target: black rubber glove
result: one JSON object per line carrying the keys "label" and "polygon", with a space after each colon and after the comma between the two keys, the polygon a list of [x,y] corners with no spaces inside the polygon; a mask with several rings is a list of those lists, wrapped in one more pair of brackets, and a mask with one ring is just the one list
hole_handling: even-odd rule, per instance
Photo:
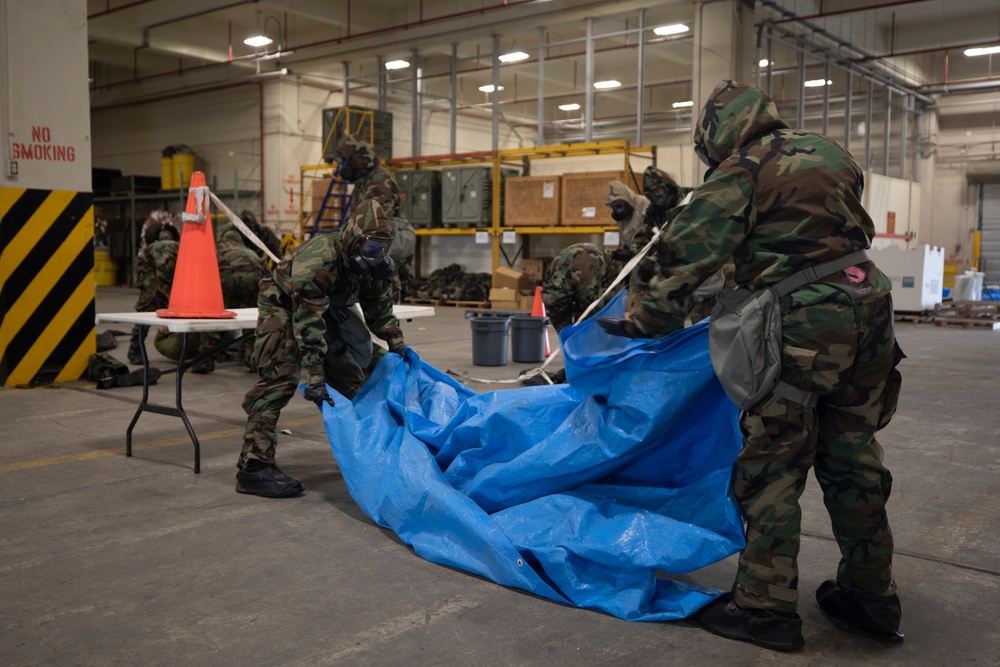
{"label": "black rubber glove", "polygon": [[325,383],[316,383],[307,386],[304,392],[304,397],[309,400],[315,403],[318,407],[322,407],[322,403],[325,402],[332,407],[335,405],[334,401],[327,391]]}
{"label": "black rubber glove", "polygon": [[655,274],[657,268],[656,263],[647,257],[644,257],[638,264],[636,268],[637,274],[641,281],[648,283]]}
{"label": "black rubber glove", "polygon": [[625,319],[602,317],[596,319],[598,323],[607,333],[615,336],[619,336],[631,338],[647,338],[632,321]]}
{"label": "black rubber glove", "polygon": [[398,341],[391,344],[388,351],[392,353],[397,354],[402,356],[404,354],[406,347],[405,343],[402,341]]}
{"label": "black rubber glove", "polygon": [[625,263],[629,261],[635,254],[628,248],[622,247],[612,251],[611,255],[612,259],[618,262]]}

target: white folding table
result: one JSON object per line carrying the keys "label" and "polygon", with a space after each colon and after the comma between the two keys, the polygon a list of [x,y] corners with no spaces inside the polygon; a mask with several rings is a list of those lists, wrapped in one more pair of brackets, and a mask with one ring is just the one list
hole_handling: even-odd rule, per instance
{"label": "white folding table", "polygon": [[[200,443],[182,404],[182,386],[189,333],[233,331],[256,328],[258,308],[231,309],[237,317],[226,319],[189,318],[162,318],[151,312],[100,313],[96,315],[96,323],[138,324],[141,356],[143,361],[143,388],[141,401],[126,431],[126,456],[132,456],[132,432],[141,414],[147,412],[180,417],[194,445],[194,473],[200,473]],[[182,339],[180,356],[175,375],[175,402],[173,406],[149,403],[149,360],[145,345],[146,329],[156,326],[163,327],[172,333],[180,333]],[[426,306],[394,305],[394,313],[400,321],[434,315],[434,308]]]}

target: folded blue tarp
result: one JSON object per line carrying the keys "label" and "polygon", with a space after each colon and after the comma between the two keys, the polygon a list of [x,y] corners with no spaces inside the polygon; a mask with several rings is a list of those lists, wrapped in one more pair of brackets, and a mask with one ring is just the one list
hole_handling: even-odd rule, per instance
{"label": "folded blue tarp", "polygon": [[[362,510],[378,524],[392,530],[426,560],[459,568],[560,602],[602,611],[627,620],[658,621],[685,618],[722,592],[657,576],[687,573],[723,559],[744,546],[740,513],[728,495],[731,471],[740,441],[736,411],[714,376],[707,352],[707,325],[697,325],[656,341],[610,337],[591,318],[561,333],[569,385],[518,388],[478,394],[420,360],[411,349],[403,357],[387,354],[354,402],[339,397],[334,408],[323,406],[327,434],[349,491]],[[607,306],[602,315],[621,316],[624,293]]]}

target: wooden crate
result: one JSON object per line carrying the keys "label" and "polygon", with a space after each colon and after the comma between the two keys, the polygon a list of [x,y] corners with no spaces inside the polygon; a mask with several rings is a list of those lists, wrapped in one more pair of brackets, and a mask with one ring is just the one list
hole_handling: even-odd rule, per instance
{"label": "wooden crate", "polygon": [[575,173],[562,175],[561,224],[572,226],[587,225],[612,226],[617,225],[610,214],[610,209],[605,204],[608,185],[613,180],[625,182],[625,173],[621,171],[609,171],[605,172]]}
{"label": "wooden crate", "polygon": [[504,226],[550,226],[559,224],[560,216],[560,202],[561,178],[558,174],[549,176],[533,176],[513,177],[505,179],[505,199]]}

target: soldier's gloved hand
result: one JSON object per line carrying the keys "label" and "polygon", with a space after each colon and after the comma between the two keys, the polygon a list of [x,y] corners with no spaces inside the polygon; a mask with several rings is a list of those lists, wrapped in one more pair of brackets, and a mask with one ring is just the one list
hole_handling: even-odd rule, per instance
{"label": "soldier's gloved hand", "polygon": [[623,247],[612,251],[611,256],[613,260],[624,263],[630,260],[634,255],[632,251],[628,248]]}
{"label": "soldier's gloved hand", "polygon": [[391,343],[388,351],[395,354],[402,355],[404,354],[406,347],[404,340],[398,340]]}
{"label": "soldier's gloved hand", "polygon": [[641,260],[637,266],[636,269],[638,277],[644,282],[649,282],[656,272],[656,263],[647,257]]}
{"label": "soldier's gloved hand", "polygon": [[304,397],[309,400],[315,403],[318,407],[322,407],[322,403],[325,402],[332,407],[336,404],[328,392],[325,383],[315,383],[307,386],[304,392]]}
{"label": "soldier's gloved hand", "polygon": [[608,333],[612,335],[631,338],[647,338],[631,320],[625,319],[602,317],[597,318],[598,324]]}

